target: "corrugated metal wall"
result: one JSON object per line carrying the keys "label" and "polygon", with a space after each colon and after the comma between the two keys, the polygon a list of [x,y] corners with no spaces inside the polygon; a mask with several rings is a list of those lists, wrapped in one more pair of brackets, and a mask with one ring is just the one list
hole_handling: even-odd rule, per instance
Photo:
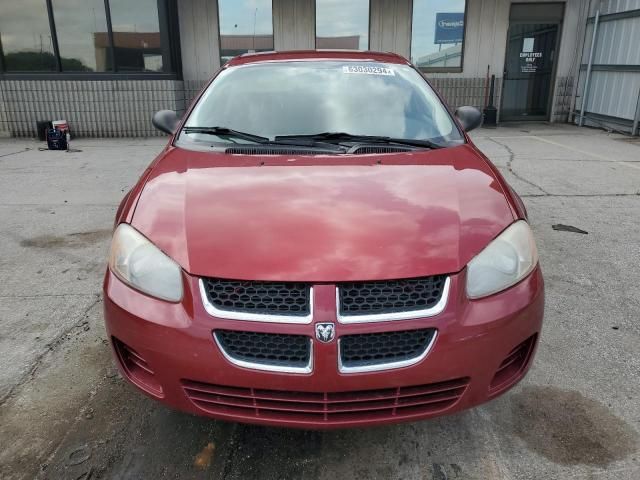
{"label": "corrugated metal wall", "polygon": [[[630,132],[640,107],[640,0],[608,0],[600,2],[596,1],[592,2],[589,20],[587,24],[576,102],[576,111],[580,112],[584,101],[586,125],[603,126]],[[600,19],[596,34],[595,47],[593,54],[593,65],[588,90],[585,94],[587,68],[594,30],[594,17],[598,8],[600,9]],[[579,122],[578,114],[575,122]]]}

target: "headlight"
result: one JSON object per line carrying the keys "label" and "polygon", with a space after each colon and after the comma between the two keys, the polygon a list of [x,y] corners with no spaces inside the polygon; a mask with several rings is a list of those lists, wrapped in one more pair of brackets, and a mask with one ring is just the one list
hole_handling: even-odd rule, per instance
{"label": "headlight", "polygon": [[109,267],[122,281],[139,290],[151,296],[173,302],[181,301],[183,294],[182,278],[180,266],[133,228],[127,224],[120,224],[116,229],[112,241],[109,262]]}
{"label": "headlight", "polygon": [[504,290],[520,281],[533,271],[538,261],[538,254],[532,232],[527,222],[521,220],[514,223],[489,244],[486,248],[469,262],[467,266],[467,296],[472,299],[484,297]]}

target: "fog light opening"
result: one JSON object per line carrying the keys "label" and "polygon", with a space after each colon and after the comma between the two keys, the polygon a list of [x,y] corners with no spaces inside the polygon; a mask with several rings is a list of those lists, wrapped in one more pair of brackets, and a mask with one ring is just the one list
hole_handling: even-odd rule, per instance
{"label": "fog light opening", "polygon": [[154,396],[159,397],[163,397],[163,390],[161,386],[155,378],[155,374],[145,359],[135,350],[113,336],[112,341],[121,367],[128,379],[137,386],[146,392]]}
{"label": "fog light opening", "polygon": [[537,334],[535,334],[514,348],[501,363],[490,384],[489,391],[489,395],[494,395],[506,389],[514,384],[523,377],[531,360],[534,347],[536,342]]}

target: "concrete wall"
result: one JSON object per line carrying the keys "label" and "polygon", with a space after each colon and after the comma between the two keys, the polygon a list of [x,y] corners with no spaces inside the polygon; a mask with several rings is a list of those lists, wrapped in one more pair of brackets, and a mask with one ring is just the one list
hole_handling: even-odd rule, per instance
{"label": "concrete wall", "polygon": [[314,0],[272,0],[273,18],[274,44],[275,50],[294,50],[315,49],[315,4]]}
{"label": "concrete wall", "polygon": [[178,0],[178,9],[183,77],[187,81],[208,79],[214,72],[220,68],[219,38],[218,27],[218,9],[217,0]]}
{"label": "concrete wall", "polygon": [[[468,21],[463,72],[450,74],[427,74],[433,83],[452,106],[469,105],[484,106],[486,64],[491,63],[491,71],[499,76],[496,86],[496,100],[500,98],[510,0],[468,0]],[[185,95],[187,102],[196,94],[199,88],[219,67],[217,9],[217,0],[180,0],[179,7],[184,80],[192,86]],[[412,11],[413,0],[370,0],[370,49],[395,52],[405,57],[410,58]],[[280,50],[315,49],[315,0],[272,0],[275,49]],[[214,14],[209,13],[205,22],[198,13],[204,10],[203,3],[214,9]],[[213,38],[215,42],[202,42],[202,38]],[[208,64],[202,58],[215,60]]]}
{"label": "concrete wall", "polygon": [[[66,118],[80,135],[157,135],[148,121],[155,110],[168,107],[182,112],[204,84],[220,67],[217,0],[178,0],[178,10],[184,81],[135,80],[81,81],[33,81],[0,80],[0,128],[17,135],[35,135],[35,119]],[[511,2],[554,1],[550,0],[467,0],[467,21],[463,71],[455,73],[428,73],[428,77],[453,107],[464,105],[484,106],[487,67],[497,77],[495,105],[499,107]],[[551,121],[566,121],[570,110],[586,23],[588,0],[559,0],[565,3],[565,19],[562,27],[556,80],[554,84]],[[410,58],[411,22],[413,0],[370,0],[370,48],[374,50],[391,51]],[[315,0],[272,0],[275,48],[279,50],[315,48]],[[617,0],[629,2],[640,2],[640,0]]]}
{"label": "concrete wall", "polygon": [[370,49],[376,51],[388,51],[397,53],[407,58],[410,58],[411,25],[412,9],[412,0],[370,0]]}

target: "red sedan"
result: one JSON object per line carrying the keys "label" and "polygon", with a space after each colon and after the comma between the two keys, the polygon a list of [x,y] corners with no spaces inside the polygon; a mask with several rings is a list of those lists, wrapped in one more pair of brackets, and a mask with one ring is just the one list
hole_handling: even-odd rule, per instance
{"label": "red sedan", "polygon": [[394,54],[325,51],[254,54],[237,57],[220,70],[180,121],[175,112],[161,111],[154,118],[155,126],[171,135],[170,142],[124,199],[118,211],[104,290],[106,328],[122,375],[143,392],[171,407],[224,420],[316,429],[372,425],[422,419],[464,410],[494,398],[521,380],[530,367],[542,325],[544,290],[536,247],[522,201],[465,133],[481,123],[480,111],[464,106],[452,114],[420,73],[406,60]]}

